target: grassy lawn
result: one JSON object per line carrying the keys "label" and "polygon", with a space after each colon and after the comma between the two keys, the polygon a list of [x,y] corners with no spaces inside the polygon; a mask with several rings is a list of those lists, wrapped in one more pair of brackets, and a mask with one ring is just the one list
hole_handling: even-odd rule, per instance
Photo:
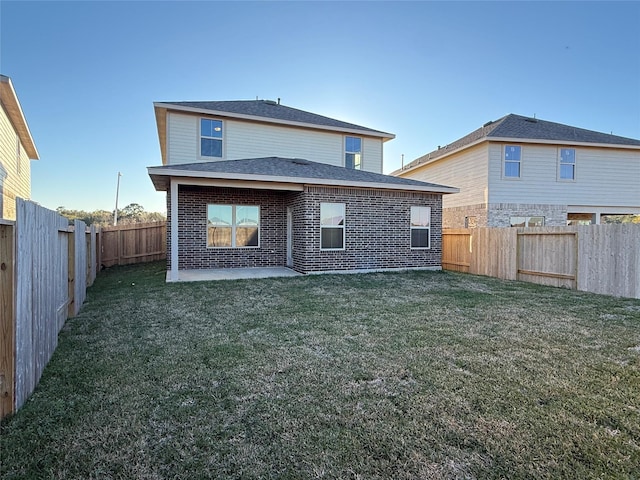
{"label": "grassy lawn", "polygon": [[21,478],[181,478],[342,478],[350,479],[469,478],[640,478],[640,302],[453,273],[433,272],[311,276],[281,279],[165,284],[163,263],[114,268],[100,274],[80,314],[67,322],[60,336],[60,344],[34,395],[17,415],[3,422],[0,439],[1,479]]}

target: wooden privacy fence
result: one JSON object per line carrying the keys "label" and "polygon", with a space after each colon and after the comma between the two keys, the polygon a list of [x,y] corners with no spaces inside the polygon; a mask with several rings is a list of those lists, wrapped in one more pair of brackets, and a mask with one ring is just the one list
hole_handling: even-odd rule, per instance
{"label": "wooden privacy fence", "polygon": [[105,267],[155,261],[166,258],[166,221],[158,222],[133,224],[111,227],[102,227],[100,234],[101,265]]}
{"label": "wooden privacy fence", "polygon": [[67,317],[76,315],[85,299],[86,288],[93,283],[97,269],[96,249],[97,235],[94,227],[87,231],[85,224],[76,220],[71,228],[67,219],[34,203],[17,198],[15,222],[3,221],[0,225],[0,401],[0,418],[20,408],[35,388],[57,345],[58,334]]}
{"label": "wooden privacy fence", "polygon": [[626,224],[562,227],[443,229],[442,262],[443,269],[496,277],[501,279],[516,280],[616,296],[640,298],[640,225]]}

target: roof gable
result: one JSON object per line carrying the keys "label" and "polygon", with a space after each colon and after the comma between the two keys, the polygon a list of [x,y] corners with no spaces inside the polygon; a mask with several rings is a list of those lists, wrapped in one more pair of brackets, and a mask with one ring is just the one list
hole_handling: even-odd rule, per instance
{"label": "roof gable", "polygon": [[17,96],[10,78],[4,75],[0,75],[0,101],[5,109],[12,124],[29,158],[33,160],[39,160],[39,155]]}

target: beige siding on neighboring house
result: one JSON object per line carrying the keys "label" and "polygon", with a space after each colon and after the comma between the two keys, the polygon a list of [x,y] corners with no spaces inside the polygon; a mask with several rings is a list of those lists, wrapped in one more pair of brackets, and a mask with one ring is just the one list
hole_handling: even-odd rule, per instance
{"label": "beige siding on neighboring house", "polygon": [[487,165],[486,145],[480,145],[447,157],[445,161],[438,161],[428,164],[424,167],[415,169],[407,174],[401,174],[398,176],[459,188],[459,193],[443,196],[443,208],[450,208],[469,205],[476,205],[486,203]]}
{"label": "beige siding on neighboring house", "polygon": [[24,147],[19,141],[15,130],[4,109],[0,107],[0,218],[15,219],[16,214],[15,197],[26,199],[31,197],[30,161]]}
{"label": "beige siding on neighboring house", "polygon": [[575,147],[576,153],[576,181],[558,180],[558,146],[522,144],[521,165],[521,177],[517,179],[505,179],[502,175],[503,152],[504,144],[490,144],[489,151],[489,204],[506,203],[602,206],[640,206],[640,191],[637,186],[640,175],[640,151],[628,151],[606,148]]}
{"label": "beige siding on neighboring house", "polygon": [[[169,112],[167,122],[167,164],[183,164],[187,163],[267,157],[274,156],[288,158],[302,158],[317,162],[340,166],[344,166],[344,134],[324,131],[233,120],[223,120],[223,158],[199,157],[199,116]],[[364,170],[382,173],[382,140],[364,137],[363,146]]]}

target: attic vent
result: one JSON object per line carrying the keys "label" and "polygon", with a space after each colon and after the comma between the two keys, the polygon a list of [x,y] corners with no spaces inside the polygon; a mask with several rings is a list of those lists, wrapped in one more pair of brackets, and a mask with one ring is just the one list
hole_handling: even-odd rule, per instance
{"label": "attic vent", "polygon": [[272,100],[264,100],[264,104],[265,103],[269,105],[277,105],[277,102]]}
{"label": "attic vent", "polygon": [[300,165],[309,165],[309,162],[305,160],[301,159],[294,159],[293,158],[292,163]]}
{"label": "attic vent", "polygon": [[483,123],[483,127],[486,127],[492,124],[493,123],[494,123],[493,121],[490,121],[486,122],[484,125]]}
{"label": "attic vent", "polygon": [[537,119],[533,118],[525,118],[525,121],[532,123],[536,123],[538,122]]}

